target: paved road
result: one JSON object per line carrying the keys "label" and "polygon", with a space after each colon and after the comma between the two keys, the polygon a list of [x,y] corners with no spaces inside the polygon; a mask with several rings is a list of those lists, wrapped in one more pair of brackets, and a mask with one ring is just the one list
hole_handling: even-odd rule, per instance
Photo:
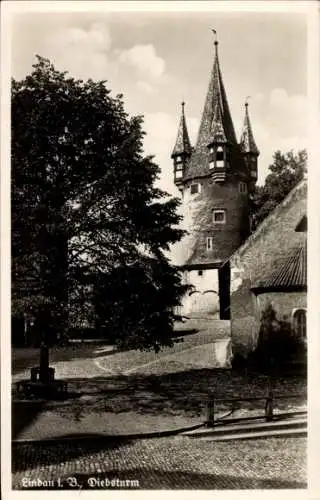
{"label": "paved road", "polygon": [[93,487],[114,489],[120,487],[147,489],[256,489],[279,488],[306,488],[306,438],[271,438],[266,440],[246,441],[225,444],[206,441],[191,440],[185,437],[166,438],[123,442],[65,444],[56,444],[52,447],[41,445],[17,445],[13,451],[13,489],[23,489],[23,484],[31,486],[31,481],[53,481],[47,488],[58,488],[58,480],[65,489],[76,483],[86,489]]}

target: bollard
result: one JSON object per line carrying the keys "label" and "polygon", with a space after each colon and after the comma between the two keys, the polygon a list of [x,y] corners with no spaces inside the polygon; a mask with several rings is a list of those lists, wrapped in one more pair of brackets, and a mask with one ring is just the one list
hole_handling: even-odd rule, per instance
{"label": "bollard", "polygon": [[49,350],[47,345],[43,342],[41,342],[40,349],[40,363],[39,374],[39,378],[41,382],[45,382],[48,380],[49,360]]}
{"label": "bollard", "polygon": [[268,395],[266,401],[265,412],[266,420],[267,422],[271,422],[272,419],[273,421],[273,383],[272,372],[269,376],[269,380]]}
{"label": "bollard", "polygon": [[209,400],[208,405],[208,413],[207,426],[209,427],[213,427],[214,425],[214,416],[215,418],[214,411],[214,398],[213,398]]}
{"label": "bollard", "polygon": [[273,419],[273,392],[271,387],[270,386],[268,395],[266,399],[265,412],[266,421],[272,421]]}

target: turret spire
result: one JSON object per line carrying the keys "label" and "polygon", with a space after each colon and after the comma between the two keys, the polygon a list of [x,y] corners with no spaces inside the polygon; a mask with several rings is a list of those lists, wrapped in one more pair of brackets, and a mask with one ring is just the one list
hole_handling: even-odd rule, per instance
{"label": "turret spire", "polygon": [[256,144],[254,139],[250,121],[248,109],[248,99],[249,97],[246,98],[245,107],[245,113],[244,124],[242,133],[240,141],[240,146],[242,153],[250,153],[255,155],[259,155],[259,151]]}
{"label": "turret spire", "polygon": [[185,107],[185,103],[184,100],[181,104],[181,116],[176,141],[171,157],[179,155],[190,155],[192,151],[188,132],[186,122],[184,109]]}
{"label": "turret spire", "polygon": [[181,116],[176,141],[171,157],[173,159],[174,167],[174,181],[176,185],[180,188],[182,184],[185,172],[186,167],[192,153],[192,150],[188,133],[185,116],[184,110],[185,102],[181,102]]}

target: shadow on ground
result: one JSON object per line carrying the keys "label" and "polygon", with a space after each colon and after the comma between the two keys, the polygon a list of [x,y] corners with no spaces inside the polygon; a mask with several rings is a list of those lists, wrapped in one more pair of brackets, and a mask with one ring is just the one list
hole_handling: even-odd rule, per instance
{"label": "shadow on ground", "polygon": [[[220,369],[194,369],[185,371],[156,375],[141,375],[133,374],[125,376],[110,377],[104,380],[70,380],[69,389],[74,393],[81,393],[80,397],[70,402],[70,406],[66,405],[56,408],[56,411],[80,418],[83,411],[108,412],[118,413],[128,411],[158,415],[163,414],[181,414],[192,417],[201,415],[206,410],[209,398],[226,398],[265,397],[268,391],[269,383],[269,378],[263,375],[245,376],[232,371]],[[283,395],[302,394],[297,398],[289,398],[277,401],[277,406],[284,409],[291,405],[297,405],[306,403],[306,378],[302,376],[279,377],[274,377],[274,393]],[[241,407],[248,409],[264,408],[265,400],[241,402]],[[216,402],[217,409],[229,409],[232,403]]]}
{"label": "shadow on ground", "polygon": [[[69,379],[68,388],[73,397],[65,401],[38,405],[34,403],[26,404],[14,403],[12,415],[13,419],[13,436],[16,437],[18,433],[36,417],[38,413],[47,409],[61,416],[78,421],[90,413],[102,414],[106,412],[116,413],[127,412],[135,412],[146,416],[151,415],[160,416],[180,416],[192,418],[206,415],[208,402],[212,397],[223,398],[267,397],[269,378],[263,375],[242,375],[231,370],[215,369],[193,369],[187,371],[154,375],[141,375],[133,374],[126,376],[116,376],[103,379]],[[301,396],[276,400],[276,407],[283,411],[306,403],[307,379],[303,376],[293,375],[285,377],[279,376],[274,378],[274,393],[284,395],[299,394]],[[264,411],[265,400],[248,401],[235,404],[237,408]],[[228,411],[233,407],[231,402],[216,401],[216,411]]]}
{"label": "shadow on ground", "polygon": [[[49,351],[50,363],[54,363],[62,361],[69,361],[75,359],[88,359],[92,358],[103,357],[114,354],[114,350],[97,352],[102,345],[82,344],[76,344],[60,347],[52,347]],[[39,364],[39,359],[40,355],[39,348],[30,348],[21,347],[12,349],[12,374],[14,375],[19,372],[30,368]]]}
{"label": "shadow on ground", "polygon": [[12,420],[11,418],[12,426],[12,439],[16,439],[25,427],[29,426],[45,408],[46,405],[45,402],[31,402],[19,403],[13,403],[12,408]]}
{"label": "shadow on ground", "polygon": [[[78,343],[60,347],[58,346],[52,347],[49,352],[51,364],[59,362],[83,359],[89,359],[110,356],[120,351],[113,349],[105,343],[101,342],[99,343]],[[39,348],[23,347],[17,347],[12,349],[12,374],[14,375],[19,372],[39,364]],[[198,329],[187,327],[177,327],[174,332],[172,337],[174,342],[177,343],[183,342],[183,338],[186,336],[192,335],[198,332]],[[109,350],[103,350],[103,347],[111,349]]]}
{"label": "shadow on ground", "polygon": [[[84,446],[80,439],[64,443],[52,441],[50,444],[13,444],[12,451],[12,474],[23,471],[31,467],[33,468],[40,465],[44,467],[64,462],[71,461],[84,455]],[[105,438],[104,436],[93,434],[89,436],[93,439],[91,442],[86,440],[85,445],[85,455],[89,455],[104,450],[104,451],[128,445],[132,441],[127,438],[124,439],[120,436],[116,439]]]}

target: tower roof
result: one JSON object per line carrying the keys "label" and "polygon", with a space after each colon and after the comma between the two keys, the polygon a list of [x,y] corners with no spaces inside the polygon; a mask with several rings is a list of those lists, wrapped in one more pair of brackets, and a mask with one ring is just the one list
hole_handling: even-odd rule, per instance
{"label": "tower roof", "polygon": [[220,106],[219,101],[217,101],[215,107],[214,114],[211,127],[211,141],[214,142],[227,142],[226,136],[224,130],[222,118],[222,115]]}
{"label": "tower roof", "polygon": [[183,154],[191,154],[192,149],[191,146],[187,128],[184,110],[185,103],[183,101],[181,104],[182,108],[180,121],[178,129],[178,132],[175,145],[171,156],[174,156]]}
{"label": "tower roof", "polygon": [[254,139],[250,121],[248,109],[248,102],[246,102],[245,105],[245,115],[243,128],[241,137],[240,142],[240,147],[242,152],[245,153],[250,153],[258,155],[260,153],[258,149]]}
{"label": "tower roof", "polygon": [[237,142],[223,81],[220,68],[218,52],[218,42],[215,40],[215,55],[206,98],[201,121],[196,144],[188,167],[186,173],[186,177],[200,176],[209,173],[208,145],[212,140],[212,130],[216,107],[220,115],[219,124],[222,128],[226,141],[236,146]]}

